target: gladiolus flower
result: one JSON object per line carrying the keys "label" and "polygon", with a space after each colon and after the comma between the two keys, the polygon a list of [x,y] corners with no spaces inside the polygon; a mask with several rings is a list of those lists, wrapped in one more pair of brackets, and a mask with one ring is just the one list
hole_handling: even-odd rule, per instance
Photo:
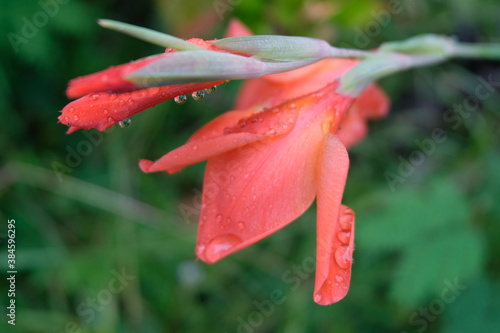
{"label": "gladiolus flower", "polygon": [[341,204],[349,163],[345,146],[353,144],[366,134],[366,120],[384,115],[388,109],[388,101],[384,93],[373,84],[356,99],[336,92],[339,77],[355,65],[357,61],[334,59],[325,60],[291,72],[266,76],[246,82],[236,102],[236,110],[224,113],[203,127],[190,138],[186,144],[170,152],[155,162],[141,159],[140,168],[145,172],[165,171],[174,174],[190,164],[208,160],[206,167],[196,253],[201,260],[212,263],[261,239],[281,228],[297,218],[317,199],[317,244],[314,301],[325,306],[343,299],[348,290],[351,275],[352,253],[354,249],[354,212]]}
{"label": "gladiolus flower", "polygon": [[[349,287],[354,246],[354,211],[341,204],[349,163],[346,147],[358,142],[367,132],[366,121],[386,114],[389,103],[384,93],[375,85],[369,85],[358,98],[338,92],[342,76],[357,64],[357,60],[325,59],[344,50],[330,47],[326,42],[302,37],[256,36],[246,40],[234,36],[240,34],[249,35],[250,31],[238,22],[232,22],[226,39],[211,42],[193,38],[187,42],[166,36],[179,50],[167,48],[165,54],[153,56],[72,80],[67,90],[68,98],[78,98],[63,109],[59,121],[70,126],[68,133],[81,129],[96,128],[101,131],[149,107],[168,99],[209,88],[231,79],[248,79],[236,101],[235,111],[224,113],[203,127],[190,138],[186,144],[172,151],[156,161],[140,160],[140,168],[145,172],[165,171],[172,174],[191,164],[208,160],[205,176],[196,253],[201,260],[211,264],[265,237],[298,218],[317,199],[317,244],[314,301],[323,305],[337,302],[345,296]],[[118,24],[136,34],[143,34],[141,28]],[[148,32],[145,39],[155,40],[163,38]]]}

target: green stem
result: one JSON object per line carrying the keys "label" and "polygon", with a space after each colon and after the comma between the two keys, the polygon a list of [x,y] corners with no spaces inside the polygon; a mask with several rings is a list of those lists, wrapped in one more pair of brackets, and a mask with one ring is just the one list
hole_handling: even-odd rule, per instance
{"label": "green stem", "polygon": [[453,52],[452,56],[462,58],[472,58],[485,59],[500,60],[500,45],[496,44],[488,44],[484,43],[480,44],[456,43]]}

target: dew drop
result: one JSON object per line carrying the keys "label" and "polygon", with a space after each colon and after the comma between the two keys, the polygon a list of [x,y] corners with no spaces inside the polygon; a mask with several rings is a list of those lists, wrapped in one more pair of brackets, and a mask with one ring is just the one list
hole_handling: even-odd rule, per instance
{"label": "dew drop", "polygon": [[109,94],[109,99],[111,100],[115,100],[117,97],[117,95],[115,94]]}
{"label": "dew drop", "polygon": [[296,108],[296,104],[294,103],[292,103],[288,106],[292,109],[295,109]]}
{"label": "dew drop", "polygon": [[135,101],[131,98],[128,99],[128,104],[131,105],[135,104]]}
{"label": "dew drop", "polygon": [[148,88],[150,89],[148,90],[150,94],[158,94],[160,91],[160,87],[150,87],[152,88]]}
{"label": "dew drop", "polygon": [[269,129],[265,132],[265,135],[274,135],[276,134],[276,130],[271,128]]}
{"label": "dew drop", "polygon": [[125,101],[122,99],[119,100],[119,105],[121,106],[125,105]]}
{"label": "dew drop", "polygon": [[340,217],[339,219],[339,223],[342,229],[348,231],[349,231],[352,229],[352,225],[354,218],[354,214],[352,211],[348,210],[348,211],[343,213]]}
{"label": "dew drop", "polygon": [[165,98],[166,96],[167,98],[168,93],[165,91],[164,90],[161,94],[161,96]]}
{"label": "dew drop", "polygon": [[126,128],[130,126],[131,122],[131,119],[129,118],[127,118],[119,122],[119,126],[122,128]]}
{"label": "dew drop", "polygon": [[185,95],[179,95],[174,98],[175,103],[179,104],[180,105],[184,104],[185,102],[186,104],[187,98]]}
{"label": "dew drop", "polygon": [[74,112],[74,108],[72,107],[68,110],[70,113]]}
{"label": "dew drop", "polygon": [[100,94],[94,93],[96,94],[93,94],[89,95],[89,100],[91,101],[95,101],[99,99],[100,98]]}
{"label": "dew drop", "polygon": [[337,234],[337,238],[341,243],[346,245],[349,244],[350,236],[351,236],[351,232],[347,231],[348,232],[340,232]]}
{"label": "dew drop", "polygon": [[69,117],[67,116],[65,116],[64,119],[67,123],[69,121]]}
{"label": "dew drop", "polygon": [[218,222],[222,222],[222,215],[220,214],[219,213],[216,217],[216,221]]}
{"label": "dew drop", "polygon": [[338,283],[340,283],[344,281],[344,278],[342,276],[338,275],[337,276],[336,274],[335,279]]}
{"label": "dew drop", "polygon": [[74,121],[78,121],[79,117],[76,115],[74,115],[73,118]]}
{"label": "dew drop", "polygon": [[225,222],[227,223],[225,224],[231,224],[232,221],[231,218],[227,217],[229,218],[226,218]]}
{"label": "dew drop", "polygon": [[103,110],[104,115],[106,115],[110,112],[106,109]]}
{"label": "dew drop", "polygon": [[211,94],[215,92],[216,92],[217,88],[216,84],[215,86],[208,88],[204,90],[207,94]]}
{"label": "dew drop", "polygon": [[114,122],[114,118],[113,117],[109,117],[107,118],[108,122]]}
{"label": "dew drop", "polygon": [[245,228],[245,223],[243,221],[239,221],[237,224],[238,229],[242,230],[243,229]]}
{"label": "dew drop", "polygon": [[196,91],[191,94],[192,98],[196,101],[202,100],[205,96],[205,94],[204,90],[199,90],[201,91]]}
{"label": "dew drop", "polygon": [[340,247],[336,249],[334,254],[335,260],[335,261],[339,267],[343,269],[347,269],[351,266],[352,260],[352,250],[347,246],[340,246]]}
{"label": "dew drop", "polygon": [[199,149],[199,146],[197,145],[193,145],[192,149],[196,151],[197,150]]}
{"label": "dew drop", "polygon": [[211,240],[208,244],[205,250],[205,256],[209,262],[214,262],[221,258],[226,254],[233,248],[243,241],[237,236],[233,234],[225,234],[216,237]]}
{"label": "dew drop", "polygon": [[321,302],[322,300],[322,296],[320,294],[316,294],[314,297],[314,301],[317,303]]}

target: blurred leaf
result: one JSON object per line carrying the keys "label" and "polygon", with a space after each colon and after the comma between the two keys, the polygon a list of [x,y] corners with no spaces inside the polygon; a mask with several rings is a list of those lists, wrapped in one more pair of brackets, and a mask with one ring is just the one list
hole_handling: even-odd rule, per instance
{"label": "blurred leaf", "polygon": [[485,333],[498,332],[500,325],[500,284],[495,284],[485,279],[481,279],[474,284],[469,286],[457,299],[456,301],[448,306],[445,313],[447,325],[443,328],[443,333],[469,332],[480,333]]}
{"label": "blurred leaf", "polygon": [[446,281],[453,281],[457,278],[459,282],[465,281],[474,276],[480,275],[483,263],[484,247],[479,233],[471,228],[458,227],[432,235],[424,240],[417,240],[405,248],[401,261],[397,267],[393,283],[390,290],[390,296],[401,304],[415,307],[423,302],[428,295],[434,294],[438,295]]}
{"label": "blurred leaf", "polygon": [[469,216],[469,204],[458,190],[448,179],[438,179],[421,191],[403,187],[398,193],[386,192],[380,192],[363,201],[357,209],[358,213],[357,220],[364,223],[357,229],[357,243],[364,247],[382,250],[401,249],[414,242],[418,242],[420,238],[426,238],[428,233],[432,233],[440,229],[450,227],[455,228],[464,226]]}

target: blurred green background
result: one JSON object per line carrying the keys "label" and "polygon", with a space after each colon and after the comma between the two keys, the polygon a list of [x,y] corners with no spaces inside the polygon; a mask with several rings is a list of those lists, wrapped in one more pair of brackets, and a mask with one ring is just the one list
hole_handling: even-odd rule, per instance
{"label": "blurred green background", "polygon": [[[204,164],[195,165],[175,175],[143,174],[136,165],[140,158],[155,159],[181,144],[205,122],[230,109],[241,82],[230,82],[202,101],[178,106],[172,100],[133,117],[131,127],[102,133],[81,131],[66,136],[66,126],[57,123],[58,112],[68,101],[63,93],[69,79],[162,51],[156,47],[96,26],[96,18],[108,18],[148,27],[182,37],[220,38],[230,17],[239,18],[257,34],[303,35],[326,39],[332,44],[371,50],[384,41],[404,39],[422,33],[454,35],[462,41],[500,43],[499,0],[381,1],[216,0],[98,1],[61,0],[23,1],[0,0],[0,108],[3,121],[0,134],[0,251],[2,316],[0,331],[5,332],[372,332],[500,332],[500,177],[498,171],[500,164],[500,62],[458,61],[398,74],[380,82],[393,101],[390,116],[370,125],[370,135],[350,151],[351,165],[344,202],[357,212],[357,236],[351,288],[347,298],[332,306],[317,306],[312,300],[314,274],[310,264],[315,252],[315,207],[283,230],[211,266],[195,260],[194,251]],[[7,325],[7,220],[16,220],[16,326]],[[442,128],[446,139],[435,141],[432,132]]]}

